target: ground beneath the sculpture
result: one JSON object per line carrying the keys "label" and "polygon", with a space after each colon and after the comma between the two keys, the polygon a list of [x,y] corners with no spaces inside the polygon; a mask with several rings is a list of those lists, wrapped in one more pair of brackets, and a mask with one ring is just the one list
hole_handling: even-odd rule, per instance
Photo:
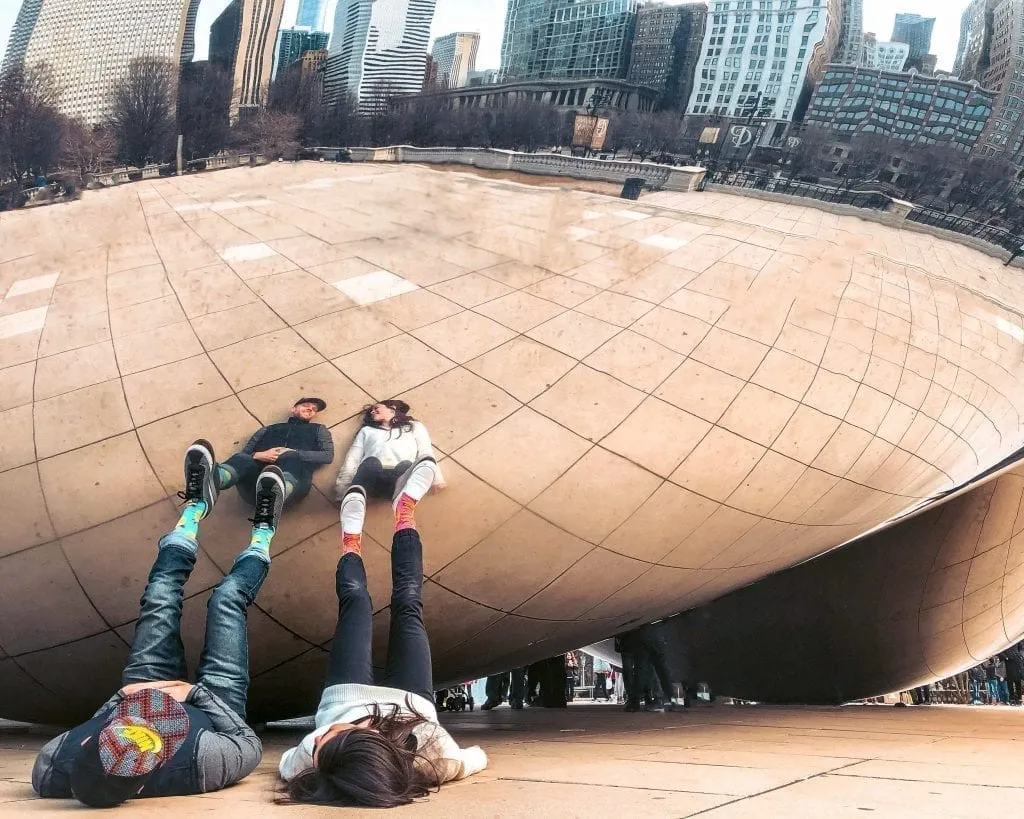
{"label": "ground beneath the sculpture", "polygon": [[[836,817],[988,817],[1017,815],[1024,800],[1024,709],[1006,708],[850,706],[845,708],[699,706],[682,713],[625,713],[613,706],[576,704],[564,711],[507,709],[450,715],[443,720],[462,745],[479,744],[487,750],[491,764],[485,772],[390,815],[529,817],[635,817]],[[269,728],[264,734],[265,758],[257,772],[238,786],[208,796],[149,800],[119,810],[119,815],[186,818],[216,811],[228,816],[338,816],[332,809],[273,805],[276,763],[283,751],[301,737],[302,731]],[[62,816],[73,804],[36,800],[28,779],[34,755],[52,733],[44,729],[0,724],[0,813],[6,815]],[[370,816],[371,812],[349,810],[346,816]]]}

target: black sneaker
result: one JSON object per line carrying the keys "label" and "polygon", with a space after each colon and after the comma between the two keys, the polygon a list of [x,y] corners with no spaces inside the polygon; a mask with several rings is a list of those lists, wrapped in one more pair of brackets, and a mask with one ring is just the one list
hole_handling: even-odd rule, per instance
{"label": "black sneaker", "polygon": [[271,465],[265,467],[260,473],[256,482],[256,490],[255,513],[251,521],[254,527],[264,526],[273,530],[277,529],[283,509],[286,490],[285,483],[282,471],[277,466]]}
{"label": "black sneaker", "polygon": [[184,465],[185,489],[178,493],[178,497],[187,503],[205,501],[206,511],[204,516],[210,514],[217,500],[218,492],[215,481],[216,461],[212,445],[204,439],[198,439],[185,452]]}

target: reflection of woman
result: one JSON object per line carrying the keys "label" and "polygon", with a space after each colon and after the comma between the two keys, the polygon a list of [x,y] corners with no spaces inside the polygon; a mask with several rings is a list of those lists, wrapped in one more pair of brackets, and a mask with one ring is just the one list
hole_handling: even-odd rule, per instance
{"label": "reflection of woman", "polygon": [[[410,415],[410,406],[403,401],[393,399],[380,402],[365,408],[361,426],[350,446],[335,484],[336,498],[340,501],[350,486],[360,486],[367,496],[393,498],[402,479],[420,459],[434,456],[430,437],[425,426]],[[440,490],[446,487],[440,468],[435,466],[436,474],[433,488]]]}
{"label": "reflection of woman", "polygon": [[[279,769],[291,800],[310,803],[388,807],[406,804],[449,780],[464,778],[486,768],[487,756],[478,746],[462,749],[438,723],[433,692],[430,648],[422,616],[422,546],[413,515],[415,505],[429,490],[436,475],[436,464],[427,457],[409,471],[394,503],[395,527],[391,553],[392,581],[389,640],[382,685],[374,685],[371,650],[373,609],[361,554],[361,537],[345,535],[336,575],[339,614],[331,649],[327,679],[315,719],[316,729],[283,755]],[[366,506],[363,491],[354,485],[342,499],[341,519],[360,531]]]}

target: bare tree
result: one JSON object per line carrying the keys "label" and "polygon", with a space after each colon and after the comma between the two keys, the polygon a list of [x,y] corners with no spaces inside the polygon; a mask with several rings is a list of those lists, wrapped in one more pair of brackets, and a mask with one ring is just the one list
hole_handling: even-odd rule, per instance
{"label": "bare tree", "polygon": [[897,184],[903,196],[910,201],[917,202],[933,200],[940,197],[949,183],[950,178],[963,172],[967,159],[966,154],[956,148],[948,141],[942,141],[931,144],[916,143],[908,146],[900,158],[900,174]]}
{"label": "bare tree", "polygon": [[99,125],[89,127],[80,120],[65,120],[62,134],[61,153],[61,164],[75,169],[83,183],[87,183],[90,176],[108,169],[113,163],[117,147],[116,140],[109,130]]}
{"label": "bare tree", "polygon": [[658,113],[634,111],[619,115],[612,120],[609,143],[617,149],[628,150],[643,161],[652,155],[676,152],[680,150],[682,145],[682,127],[679,113],[668,111]]}
{"label": "bare tree", "polygon": [[1006,193],[1013,189],[1015,168],[1007,159],[1001,156],[994,157],[976,156],[968,161],[957,184],[950,190],[948,201],[952,212],[961,207],[961,215],[996,211],[1005,204]]}
{"label": "bare tree", "polygon": [[816,179],[824,170],[829,143],[829,135],[826,130],[818,127],[806,127],[793,143],[788,142],[783,150],[781,163],[787,170],[790,178],[812,177]]}
{"label": "bare tree", "polygon": [[171,153],[175,119],[175,88],[178,68],[171,61],[149,58],[132,60],[127,74],[114,91],[111,103],[110,127],[118,142],[118,158],[125,163],[138,167],[167,158]]}
{"label": "bare tree", "polygon": [[316,143],[327,146],[344,147],[360,145],[366,141],[366,121],[359,116],[357,102],[352,94],[344,93],[331,103],[320,107],[320,118],[315,139]]}
{"label": "bare tree", "polygon": [[875,132],[855,134],[851,140],[841,170],[847,191],[854,186],[869,181],[878,179],[880,173],[888,167],[893,151],[892,139],[887,135]]}
{"label": "bare tree", "polygon": [[0,179],[20,180],[27,175],[43,175],[56,164],[59,158],[63,118],[56,109],[56,87],[47,66],[42,64],[26,68],[19,64],[10,67],[0,75]]}
{"label": "bare tree", "polygon": [[297,115],[263,108],[252,114],[243,118],[236,126],[233,133],[233,142],[238,148],[265,156],[268,160],[285,159],[295,159],[302,146],[299,137],[300,120]]}
{"label": "bare tree", "polygon": [[189,63],[182,67],[177,106],[178,133],[183,136],[183,155],[190,159],[211,156],[227,147],[230,135],[230,108],[232,92],[232,81],[230,76],[220,65],[206,61]]}

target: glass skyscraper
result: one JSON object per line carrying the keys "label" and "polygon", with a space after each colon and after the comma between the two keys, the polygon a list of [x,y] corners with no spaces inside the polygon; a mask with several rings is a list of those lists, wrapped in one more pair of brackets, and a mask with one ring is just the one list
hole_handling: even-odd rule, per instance
{"label": "glass skyscraper", "polygon": [[625,78],[628,68],[631,43],[640,0],[509,0],[501,56],[501,79],[506,80],[529,79]]}
{"label": "glass skyscraper", "polygon": [[300,0],[297,14],[296,23],[296,27],[308,27],[313,30],[321,30],[323,22],[326,0]]}

